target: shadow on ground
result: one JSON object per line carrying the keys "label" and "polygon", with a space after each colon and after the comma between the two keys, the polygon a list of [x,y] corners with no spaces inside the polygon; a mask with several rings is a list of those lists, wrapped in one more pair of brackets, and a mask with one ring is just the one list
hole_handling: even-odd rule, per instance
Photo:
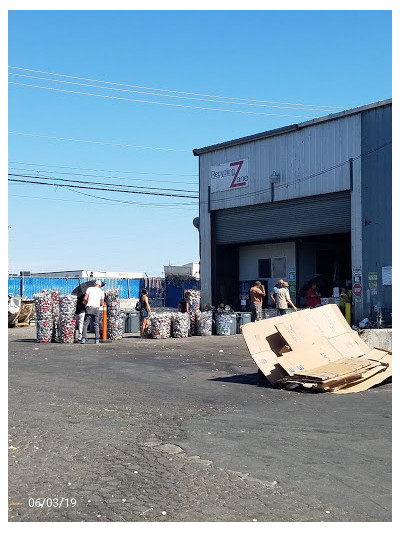
{"label": "shadow on ground", "polygon": [[224,377],[214,378],[212,378],[208,381],[213,381],[233,383],[253,385],[258,385],[259,378],[258,377],[258,373],[252,373],[250,374],[242,374]]}
{"label": "shadow on ground", "polygon": [[11,341],[9,341],[15,343],[15,342],[19,343],[17,342],[32,343],[37,343],[37,340],[35,339],[16,339]]}

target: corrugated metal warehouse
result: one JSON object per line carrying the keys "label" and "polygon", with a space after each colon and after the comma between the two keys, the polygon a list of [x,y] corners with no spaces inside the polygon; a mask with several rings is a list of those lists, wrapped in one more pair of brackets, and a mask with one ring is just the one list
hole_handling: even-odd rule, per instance
{"label": "corrugated metal warehouse", "polygon": [[243,309],[250,285],[258,279],[264,282],[268,295],[279,278],[288,279],[293,302],[305,307],[304,290],[313,278],[318,279],[324,297],[332,297],[332,287],[351,282],[354,290],[353,323],[371,315],[371,309],[379,307],[392,311],[391,283],[392,197],[392,101],[386,100],[304,122],[203,148],[193,150],[194,155],[199,156],[199,178],[200,200],[199,219],[202,303],[228,303],[236,310]]}

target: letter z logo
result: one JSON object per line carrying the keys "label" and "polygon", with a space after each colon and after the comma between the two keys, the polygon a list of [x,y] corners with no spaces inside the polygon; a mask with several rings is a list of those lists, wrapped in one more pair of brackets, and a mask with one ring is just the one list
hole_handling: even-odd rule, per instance
{"label": "letter z logo", "polygon": [[235,173],[234,177],[230,186],[230,188],[243,186],[246,183],[236,183],[236,180],[238,176],[244,161],[243,160],[241,161],[229,163],[231,167],[236,166],[238,167]]}

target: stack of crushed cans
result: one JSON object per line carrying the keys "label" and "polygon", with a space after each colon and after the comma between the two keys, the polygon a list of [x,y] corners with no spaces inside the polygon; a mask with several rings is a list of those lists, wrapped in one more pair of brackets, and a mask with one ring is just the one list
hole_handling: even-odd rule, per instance
{"label": "stack of crushed cans", "polygon": [[69,343],[74,341],[75,319],[75,314],[77,297],[73,295],[60,295],[59,291],[45,289],[41,292],[33,295],[36,313],[37,341],[42,343],[55,342]]}
{"label": "stack of crushed cans", "polygon": [[172,317],[170,313],[154,313],[150,315],[149,319],[151,327],[151,332],[152,338],[159,339],[163,339],[171,337],[171,317]]}
{"label": "stack of crushed cans", "polygon": [[53,340],[54,323],[53,314],[53,302],[51,292],[44,289],[42,293],[38,293],[33,295],[35,305],[37,334],[37,342],[48,343]]}
{"label": "stack of crushed cans", "polygon": [[201,336],[211,336],[212,334],[213,314],[212,309],[208,311],[197,311],[196,316],[197,330],[197,334]]}
{"label": "stack of crushed cans", "polygon": [[189,299],[190,325],[190,331],[192,336],[196,335],[197,331],[196,322],[196,312],[200,310],[200,300],[201,294],[200,290],[192,289],[185,291],[188,295]]}
{"label": "stack of crushed cans", "polygon": [[77,302],[77,297],[71,294],[69,295],[61,295],[59,298],[59,334],[60,342],[65,343],[74,343],[75,326],[76,322],[75,317],[75,313]]}
{"label": "stack of crushed cans", "polygon": [[188,313],[184,313],[178,312],[180,313],[172,313],[172,337],[177,338],[184,338],[188,337],[190,326],[190,316]]}
{"label": "stack of crushed cans", "polygon": [[60,291],[54,290],[50,291],[52,303],[53,326],[53,342],[60,342],[60,333],[59,310],[59,301]]}
{"label": "stack of crushed cans", "polygon": [[122,339],[123,329],[123,319],[121,315],[120,305],[119,290],[117,289],[108,289],[104,291],[105,295],[105,301],[107,308],[107,338],[113,340]]}

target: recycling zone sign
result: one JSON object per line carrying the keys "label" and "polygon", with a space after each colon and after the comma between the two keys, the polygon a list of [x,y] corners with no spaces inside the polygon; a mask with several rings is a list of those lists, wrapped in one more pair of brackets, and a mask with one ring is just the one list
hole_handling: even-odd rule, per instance
{"label": "recycling zone sign", "polygon": [[211,167],[210,184],[211,192],[216,192],[230,190],[237,190],[248,186],[249,182],[248,167],[248,159],[242,159],[230,162]]}

